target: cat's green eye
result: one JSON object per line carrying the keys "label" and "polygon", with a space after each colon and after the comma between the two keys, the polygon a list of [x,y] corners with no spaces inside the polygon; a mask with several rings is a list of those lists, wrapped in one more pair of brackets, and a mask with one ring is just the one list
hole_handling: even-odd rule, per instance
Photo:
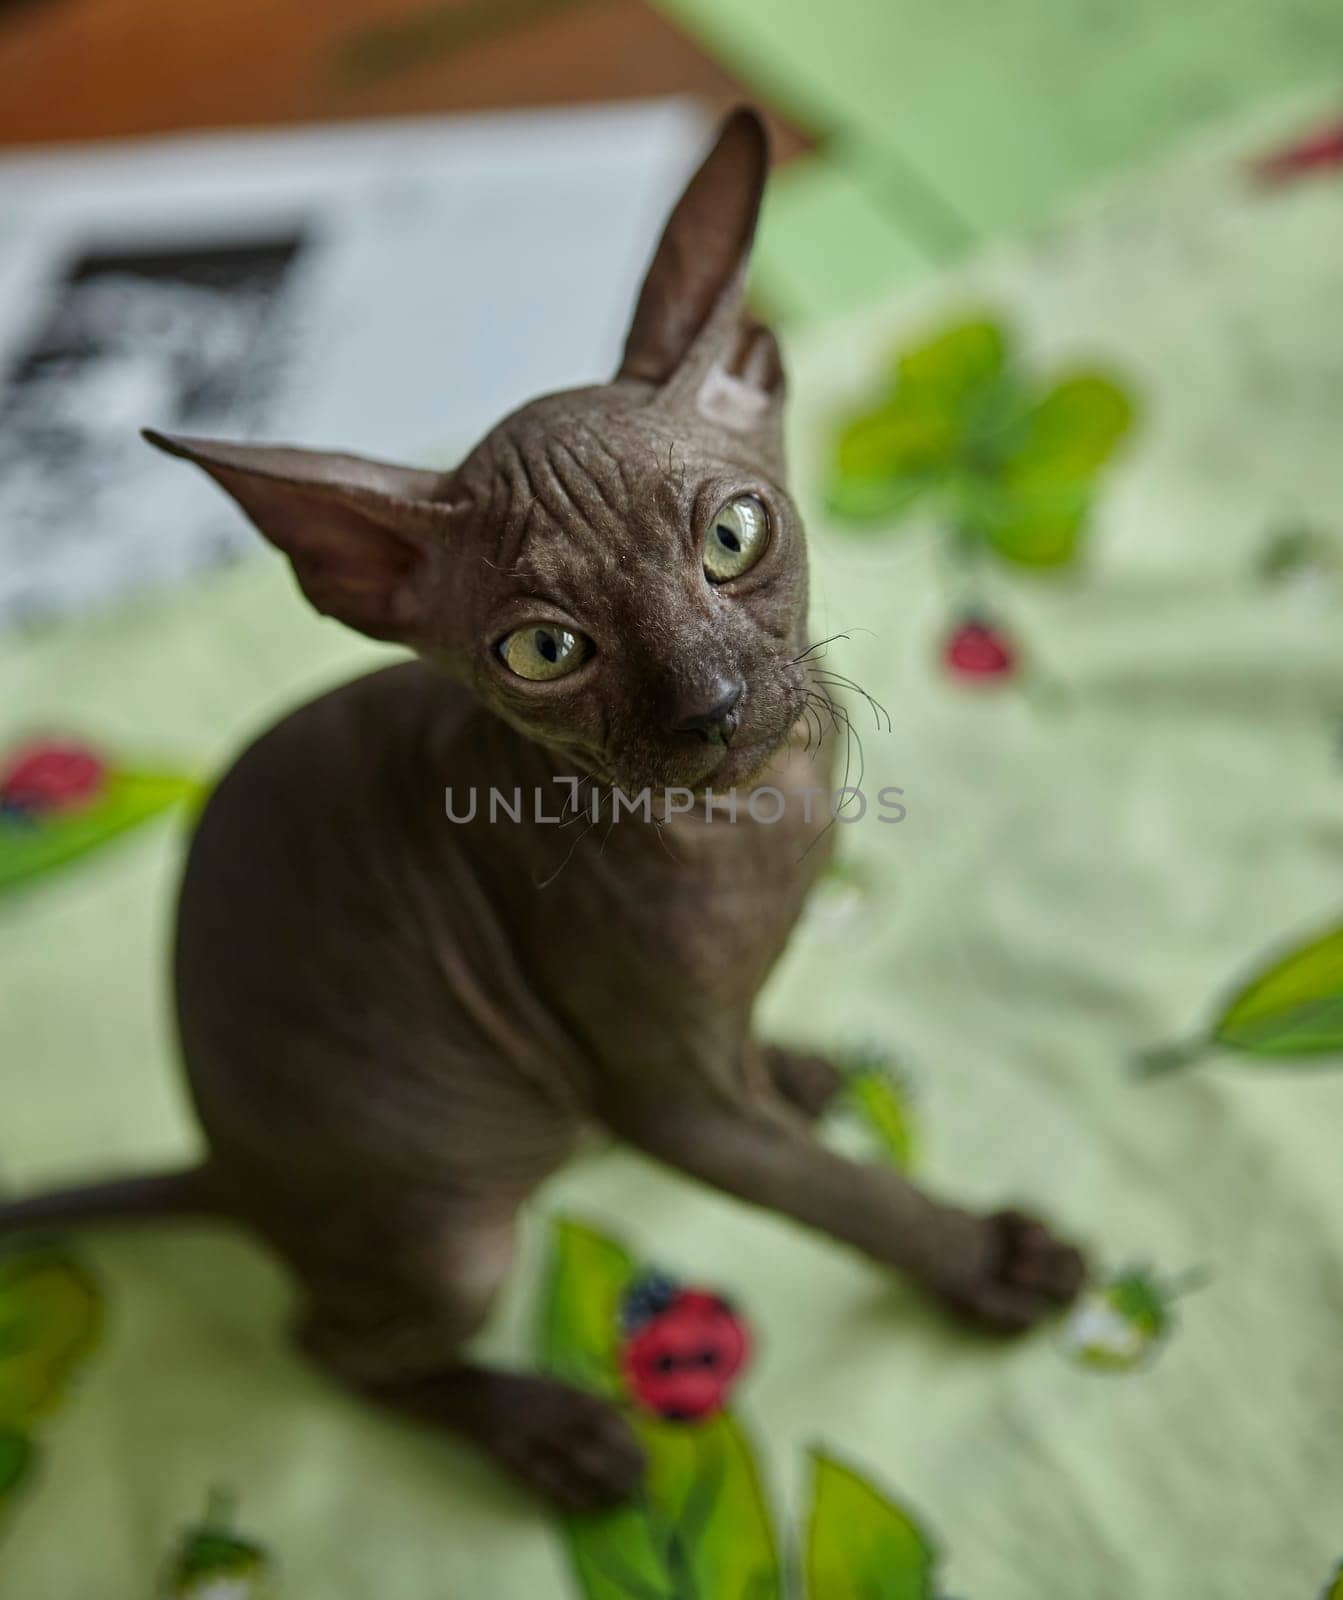
{"label": "cat's green eye", "polygon": [[743,494],[734,497],[724,504],[713,519],[706,537],[703,553],[704,571],[711,582],[723,583],[741,576],[759,560],[767,545],[769,534],[769,516],[764,504],[754,495]]}
{"label": "cat's green eye", "polygon": [[590,643],[585,637],[561,626],[553,624],[528,624],[513,631],[499,645],[499,652],[505,663],[515,675],[531,681],[546,681],[564,676],[579,666],[590,654]]}

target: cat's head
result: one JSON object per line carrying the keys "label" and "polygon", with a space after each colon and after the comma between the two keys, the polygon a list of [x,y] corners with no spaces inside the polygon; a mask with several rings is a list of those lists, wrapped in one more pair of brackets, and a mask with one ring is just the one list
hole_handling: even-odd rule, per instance
{"label": "cat's head", "polygon": [[750,778],[783,743],[803,712],[807,556],[800,520],[783,486],[782,373],[775,338],[744,311],[742,285],[769,161],[764,129],[753,112],[732,115],[670,217],[640,293],[619,373],[610,384],[543,397],[498,423],[455,471],[436,473],[333,454],[147,435],[151,442],[201,465],[233,496],[267,539],[288,555],[304,594],[317,609],[375,638],[404,644],[472,686],[482,702],[525,734],[567,752],[584,768],[625,787],[729,785]]}

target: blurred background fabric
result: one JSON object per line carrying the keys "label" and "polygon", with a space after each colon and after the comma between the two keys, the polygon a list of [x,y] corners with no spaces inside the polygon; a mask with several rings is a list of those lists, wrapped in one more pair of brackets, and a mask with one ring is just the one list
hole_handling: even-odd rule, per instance
{"label": "blurred background fabric", "polygon": [[[517,398],[613,371],[623,340],[627,288],[704,137],[705,117],[687,100],[443,121],[402,119],[331,129],[100,145],[93,151],[0,158],[11,246],[0,275],[0,347],[14,352],[0,399],[0,624],[36,626],[259,551],[254,534],[210,489],[144,448],[142,425],[213,438],[274,432],[339,448],[358,438],[363,454],[454,462]],[[546,293],[538,293],[538,262],[544,260]]]}
{"label": "blurred background fabric", "polygon": [[[726,1292],[758,1346],[731,1402],[753,1508],[754,1588],[701,1585],[694,1600],[797,1599],[815,1450],[846,1463],[888,1497],[882,1560],[853,1591],[892,1600],[1146,1600],[1322,1594],[1343,1557],[1343,1048],[1343,933],[1343,322],[1336,267],[1343,250],[1343,12],[1325,3],[828,4],[789,0],[459,0],[459,4],[15,0],[0,22],[0,281],[23,316],[0,317],[0,411],[70,348],[62,319],[123,330],[125,276],[172,287],[193,334],[116,394],[310,442],[448,463],[523,382],[584,382],[609,364],[661,215],[718,109],[745,97],[768,106],[779,152],[753,276],[753,298],[785,334],[795,488],[811,533],[815,634],[848,633],[831,658],[891,707],[894,729],[864,728],[867,781],[903,790],[905,821],[841,823],[840,860],[764,1000],[774,1035],[896,1058],[885,1152],[970,1203],[1027,1202],[1080,1234],[1098,1266],[1095,1293],[1062,1326],[1007,1347],[955,1330],[916,1294],[834,1247],[614,1150],[594,1152],[546,1188],[528,1213],[523,1259],[485,1346],[529,1362],[566,1215],[688,1281]],[[64,1256],[1,1282],[0,1599],[143,1594],[214,1485],[238,1495],[232,1600],[260,1600],[263,1552],[282,1596],[685,1600],[684,1586],[594,1585],[568,1529],[455,1444],[375,1414],[324,1384],[285,1344],[289,1292],[271,1261],[231,1232],[199,1226],[62,1240]],[[0,634],[0,753],[59,730],[101,751],[110,789],[78,838],[29,815],[0,876],[0,1174],[6,1189],[178,1161],[196,1140],[177,1079],[163,972],[192,792],[284,708],[390,656],[304,611],[283,566],[207,495],[183,493],[145,544],[160,553],[176,519],[229,556],[61,619],[30,617]],[[237,414],[199,376],[207,339],[245,350],[301,268],[313,171],[348,210],[346,289],[326,281],[325,368],[250,374]],[[271,184],[270,222],[226,260],[97,249],[54,250],[56,213],[210,210],[191,176],[215,160],[235,219]],[[356,300],[388,151],[417,173],[395,236],[443,252],[473,303],[433,310],[434,260],[405,274],[439,333],[416,351]],[[10,431],[0,461],[74,517],[97,488],[63,484],[58,444],[40,472]],[[528,247],[537,174],[578,226],[562,248]],[[980,401],[1020,415],[1014,448],[986,465],[973,448]],[[209,287],[238,276],[248,289],[214,335]],[[962,562],[972,513],[984,548]]]}
{"label": "blurred background fabric", "polygon": [[[135,592],[134,566],[168,579],[251,546],[201,486],[144,457],[120,408],[190,432],[264,432],[268,414],[320,443],[358,435],[370,453],[418,450],[451,456],[490,420],[503,397],[598,373],[616,335],[616,305],[664,193],[651,164],[676,169],[694,136],[645,111],[642,132],[589,120],[589,139],[609,146],[583,182],[580,123],[560,108],[693,96],[705,117],[744,97],[765,106],[778,157],[753,268],[753,298],[772,319],[793,330],[919,280],[998,238],[1046,226],[1068,197],[1238,110],[1330,80],[1343,20],[1317,0],[1286,6],[1038,6],[812,5],[646,0],[350,0],[316,10],[292,0],[262,7],[221,0],[27,0],[0,23],[0,161],[0,508],[6,520],[0,618],[27,622],[100,593]],[[99,557],[71,563],[51,526],[75,502],[129,531],[136,497],[155,503],[125,562],[108,538]],[[570,312],[539,340],[526,319],[546,312],[526,288],[526,265],[543,249],[552,275],[579,265],[591,238],[589,293],[555,290]],[[397,305],[432,320],[443,356],[471,377],[401,363],[388,323]],[[517,271],[490,359],[470,336],[474,271]],[[432,133],[419,114],[546,109],[553,121],[468,133]],[[264,145],[201,139],[155,148],[121,142],[138,136],[307,124],[315,131]],[[645,184],[641,208],[602,192],[601,162]],[[139,324],[177,316],[155,355],[127,312],[133,287]],[[18,151],[73,140],[100,140],[99,152],[23,157]],[[279,249],[291,254],[263,283],[254,252]],[[157,537],[160,517],[192,529],[175,543]],[[124,330],[109,344],[86,325],[101,316]],[[568,183],[559,129],[574,124]],[[196,263],[224,238],[232,255]],[[377,353],[400,381],[380,382]],[[310,349],[293,329],[301,306]],[[64,573],[59,599],[44,573]],[[26,561],[13,556],[27,522]]]}
{"label": "blurred background fabric", "polygon": [[1197,0],[1193,3],[1029,0],[1009,8],[973,0],[938,7],[923,0],[773,0],[426,0],[336,0],[317,9],[302,0],[23,0],[0,33],[0,143],[117,137],[199,128],[490,109],[693,93],[715,107],[744,96],[764,104],[789,167],[773,184],[756,275],[774,314],[806,317],[852,305],[1004,231],[1045,223],[1078,188],[1158,154],[1187,134],[1288,91],[1333,88],[1343,44],[1343,16],[1324,0],[1265,6],[1245,0]]}

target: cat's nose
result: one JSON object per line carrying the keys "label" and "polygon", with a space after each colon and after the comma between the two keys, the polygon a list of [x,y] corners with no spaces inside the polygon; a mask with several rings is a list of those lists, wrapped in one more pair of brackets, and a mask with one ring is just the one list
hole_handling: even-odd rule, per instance
{"label": "cat's nose", "polygon": [[707,743],[726,743],[736,729],[739,719],[739,708],[746,686],[740,681],[723,677],[716,682],[709,693],[699,698],[699,704],[693,709],[680,710],[672,725],[672,731],[678,733],[698,733]]}

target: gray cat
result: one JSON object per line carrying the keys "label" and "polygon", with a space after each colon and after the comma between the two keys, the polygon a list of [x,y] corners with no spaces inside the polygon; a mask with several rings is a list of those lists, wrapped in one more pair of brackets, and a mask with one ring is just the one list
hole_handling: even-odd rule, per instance
{"label": "gray cat", "polygon": [[[644,1463],[630,1427],[609,1402],[546,1378],[477,1365],[463,1355],[510,1268],[518,1208],[594,1124],[692,1176],[823,1231],[914,1277],[960,1312],[1001,1329],[1023,1329],[1076,1295],[1084,1273],[1078,1253],[1017,1212],[979,1216],[927,1195],[891,1169],[848,1161],[816,1142],[809,1125],[839,1081],[828,1062],[757,1042],[752,1006],[826,857],[828,810],[803,798],[827,781],[840,717],[807,635],[806,542],[783,480],[781,367],[775,339],[743,310],[743,279],[769,160],[761,121],[747,110],[734,113],[673,212],[647,275],[615,381],[539,399],[501,422],[454,472],[435,473],[340,455],[146,436],[211,473],[290,562],[307,599],[322,612],[417,658],[360,679],[291,714],[245,753],[214,792],[194,838],[180,901],[175,983],[182,1049],[208,1152],[197,1170],[23,1201],[0,1213],[5,1230],[96,1216],[226,1215],[250,1225],[291,1267],[302,1293],[302,1344],[321,1363],[370,1396],[465,1434],[566,1509],[613,1505],[637,1489]],[[705,798],[757,785],[780,792],[785,814],[767,822]],[[485,804],[490,789],[526,797],[518,824]],[[614,810],[647,787],[652,809]]]}

